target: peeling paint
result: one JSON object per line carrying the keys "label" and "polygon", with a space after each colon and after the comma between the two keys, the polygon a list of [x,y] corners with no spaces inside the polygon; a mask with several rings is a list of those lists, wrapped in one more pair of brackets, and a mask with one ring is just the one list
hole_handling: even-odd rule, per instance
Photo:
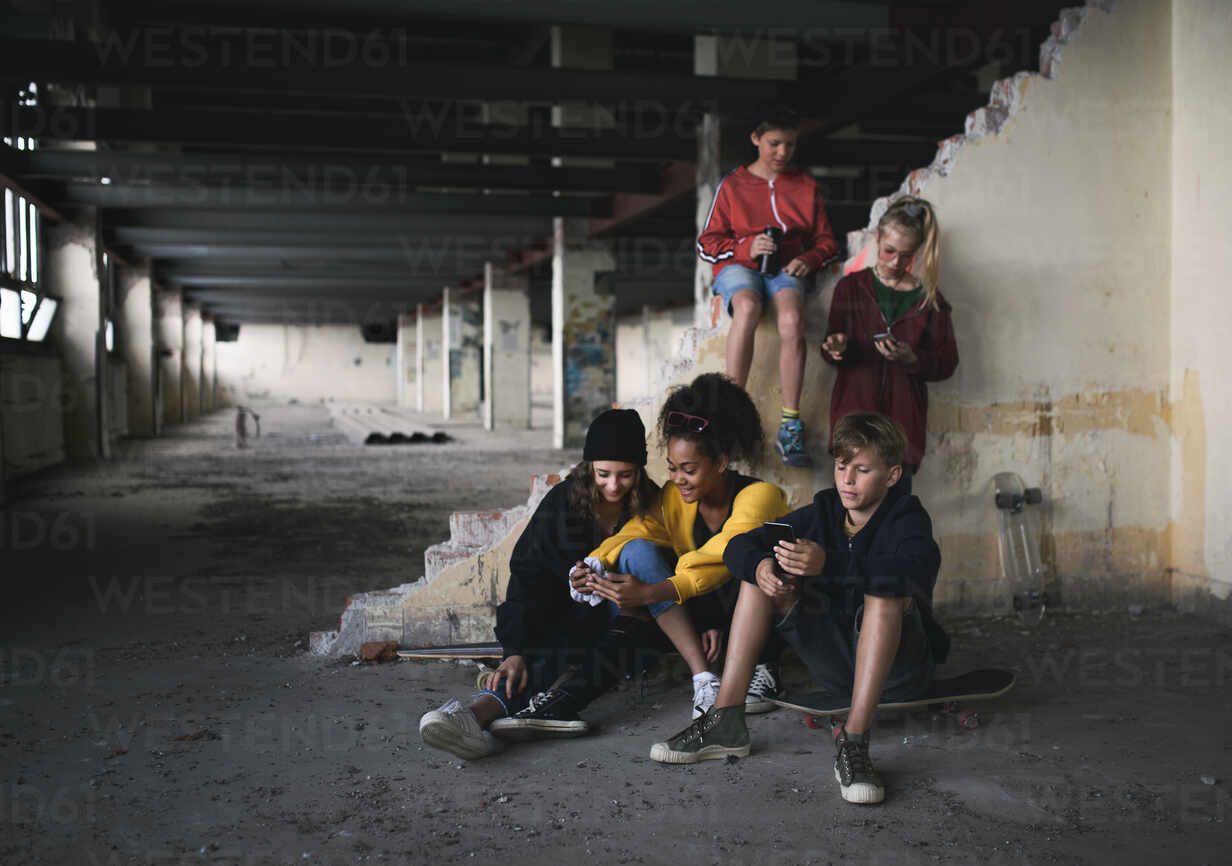
{"label": "peeling paint", "polygon": [[1172,406],[1170,416],[1175,448],[1179,455],[1180,472],[1179,511],[1173,533],[1170,555],[1174,567],[1192,576],[1210,577],[1205,558],[1206,544],[1206,494],[1207,450],[1205,416],[1202,400],[1199,371],[1188,369],[1184,373],[1180,400]]}
{"label": "peeling paint", "polygon": [[928,428],[931,433],[973,432],[1012,436],[1045,437],[1054,435],[1075,436],[1099,430],[1118,429],[1137,435],[1158,439],[1169,435],[1171,409],[1166,389],[1135,389],[1111,391],[1093,385],[1080,393],[1065,395],[1054,400],[1008,401],[975,406],[935,400],[929,405]]}

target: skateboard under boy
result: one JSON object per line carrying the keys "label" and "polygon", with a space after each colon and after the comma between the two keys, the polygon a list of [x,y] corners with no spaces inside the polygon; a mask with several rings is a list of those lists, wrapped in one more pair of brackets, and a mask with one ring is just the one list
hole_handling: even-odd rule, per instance
{"label": "skateboard under boy", "polygon": [[1003,575],[1010,587],[1013,609],[1025,625],[1039,624],[1047,608],[1048,598],[1044,590],[1045,572],[1040,556],[1039,529],[1032,506],[1042,503],[1042,494],[1039,488],[1026,488],[1021,477],[1015,472],[1002,472],[994,476],[995,500],[999,523],[999,551]]}
{"label": "skateboard under boy", "polygon": [[[935,679],[929,690],[919,698],[907,701],[879,703],[877,710],[901,710],[926,707],[954,716],[960,726],[966,728],[978,727],[980,721],[978,712],[960,709],[961,704],[992,700],[1009,692],[1015,683],[1015,675],[1011,671],[999,669],[978,669],[955,677]],[[771,701],[778,706],[805,712],[805,725],[811,728],[819,728],[824,726],[837,724],[837,717],[850,714],[850,695],[835,695],[820,691]]]}

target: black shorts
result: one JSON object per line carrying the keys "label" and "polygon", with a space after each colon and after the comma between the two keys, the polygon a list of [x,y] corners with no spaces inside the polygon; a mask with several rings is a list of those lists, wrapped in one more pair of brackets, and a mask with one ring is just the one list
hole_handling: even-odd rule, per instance
{"label": "black shorts", "polygon": [[[862,624],[863,604],[856,608],[854,618],[845,616],[829,595],[821,594],[801,599],[774,628],[787,644],[793,647],[819,687],[834,695],[851,696],[854,681],[856,653]],[[899,648],[886,680],[879,703],[912,700],[924,694],[931,686],[935,670],[935,662],[918,602],[904,614]]]}

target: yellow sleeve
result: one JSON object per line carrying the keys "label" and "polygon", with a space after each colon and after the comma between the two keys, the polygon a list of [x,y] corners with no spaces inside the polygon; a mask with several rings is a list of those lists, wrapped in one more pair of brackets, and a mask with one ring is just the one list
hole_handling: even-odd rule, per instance
{"label": "yellow sleeve", "polygon": [[760,481],[749,485],[737,494],[733,503],[732,512],[719,531],[700,548],[683,554],[677,562],[675,576],[671,578],[681,601],[711,592],[731,579],[731,574],[723,561],[723,554],[730,539],[780,517],[789,511],[784,492],[775,485]]}
{"label": "yellow sleeve", "polygon": [[625,523],[618,532],[603,541],[590,555],[599,559],[607,571],[614,571],[619,559],[620,552],[628,542],[637,539],[645,539],[659,546],[672,547],[671,538],[663,521],[661,502],[656,502],[644,516],[632,518]]}

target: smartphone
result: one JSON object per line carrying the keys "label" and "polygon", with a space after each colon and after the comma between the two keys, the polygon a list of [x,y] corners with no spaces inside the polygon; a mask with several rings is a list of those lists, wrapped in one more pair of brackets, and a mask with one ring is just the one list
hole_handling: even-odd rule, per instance
{"label": "smartphone", "polygon": [[769,538],[772,547],[781,541],[794,543],[796,539],[795,531],[791,525],[785,523],[768,521],[763,524]]}
{"label": "smartphone", "polygon": [[890,338],[893,336],[888,332],[877,333],[872,336],[874,341],[878,341]]}

